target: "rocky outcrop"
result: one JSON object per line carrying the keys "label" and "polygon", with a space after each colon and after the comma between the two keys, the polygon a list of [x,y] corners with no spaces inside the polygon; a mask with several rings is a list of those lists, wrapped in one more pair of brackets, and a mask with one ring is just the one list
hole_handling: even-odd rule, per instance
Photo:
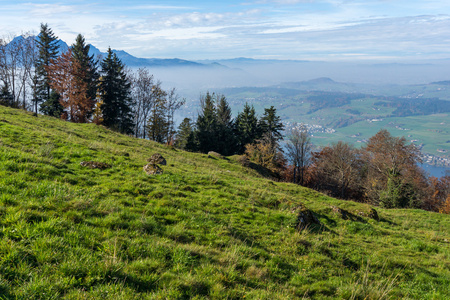
{"label": "rocky outcrop", "polygon": [[297,230],[301,231],[312,226],[319,225],[320,227],[321,223],[320,222],[311,210],[310,210],[303,205],[300,205],[291,212],[298,214],[297,215],[297,217],[295,226]]}
{"label": "rocky outcrop", "polygon": [[163,171],[158,165],[154,164],[148,164],[144,166],[143,169],[147,174],[148,175],[158,175],[163,173]]}
{"label": "rocky outcrop", "polygon": [[87,167],[93,169],[98,169],[103,170],[111,167],[112,166],[106,163],[99,162],[93,161],[83,161],[79,164],[83,167]]}
{"label": "rocky outcrop", "polygon": [[163,170],[157,165],[165,165],[167,164],[166,160],[161,154],[157,153],[155,153],[148,159],[147,160],[149,163],[143,167],[143,169],[147,174],[148,175],[158,175],[163,173]]}
{"label": "rocky outcrop", "polygon": [[147,162],[149,162],[149,164],[158,165],[165,165],[167,164],[166,160],[161,154],[157,153],[154,153],[148,160],[147,158]]}

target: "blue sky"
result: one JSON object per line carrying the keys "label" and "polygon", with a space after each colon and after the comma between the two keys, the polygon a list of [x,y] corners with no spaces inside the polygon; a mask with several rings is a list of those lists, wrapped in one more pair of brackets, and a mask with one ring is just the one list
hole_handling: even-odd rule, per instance
{"label": "blue sky", "polygon": [[0,37],[31,31],[37,34],[41,22],[47,23],[58,37],[71,44],[78,33],[83,34],[88,42],[104,51],[108,46],[126,51],[138,57],[148,57],[196,59],[212,59],[242,57],[279,59],[338,60],[416,61],[430,59],[450,58],[450,1],[446,0],[273,0],[189,1],[118,1],[114,0],[68,1],[22,1],[0,0]]}

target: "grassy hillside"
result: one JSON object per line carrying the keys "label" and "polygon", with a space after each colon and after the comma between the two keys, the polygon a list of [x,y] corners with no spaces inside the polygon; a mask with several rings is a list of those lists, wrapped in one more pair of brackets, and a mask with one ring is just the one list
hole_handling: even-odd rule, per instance
{"label": "grassy hillside", "polygon": [[[46,117],[35,117],[22,111],[0,107],[0,299],[283,299],[305,298],[356,299],[450,299],[450,216],[416,210],[377,210],[381,221],[357,215],[370,209],[368,205],[337,200],[292,184],[273,182],[229,159],[209,158],[205,155],[182,152],[162,145],[117,134],[95,124],[73,124]],[[321,222],[322,227],[311,227],[300,232],[296,230],[297,208],[302,204],[312,210]],[[162,175],[149,176],[142,170],[147,158],[158,151],[168,160]],[[81,161],[98,161],[112,166],[103,170],[81,167]],[[348,219],[344,221],[332,206],[348,211]]]}

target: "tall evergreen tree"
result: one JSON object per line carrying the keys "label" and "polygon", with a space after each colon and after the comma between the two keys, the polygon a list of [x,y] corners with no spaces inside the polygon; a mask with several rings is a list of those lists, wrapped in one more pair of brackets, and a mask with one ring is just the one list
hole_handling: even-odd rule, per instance
{"label": "tall evergreen tree", "polygon": [[[47,24],[41,24],[41,30],[37,42],[38,56],[35,62],[35,77],[34,82],[35,82],[33,94],[33,101],[35,108],[35,112],[37,115],[37,104],[44,101],[46,107],[50,106],[51,91],[50,80],[48,70],[53,60],[57,58],[59,47],[57,43],[57,38]],[[45,103],[45,102],[49,101],[49,103]],[[52,108],[50,111],[54,111]]]}
{"label": "tall evergreen tree", "polygon": [[184,118],[184,119],[181,123],[178,128],[178,131],[176,136],[175,145],[178,148],[185,150],[191,151],[195,151],[196,149],[194,142],[194,124],[192,123],[190,118]]}
{"label": "tall evergreen tree", "polygon": [[236,153],[236,141],[233,130],[233,121],[230,107],[224,95],[216,95],[217,107],[217,120],[218,126],[217,130],[218,142],[218,149],[220,149],[220,153],[227,156]]}
{"label": "tall evergreen tree", "polygon": [[279,141],[283,139],[282,132],[284,130],[284,126],[281,120],[280,116],[276,116],[276,110],[273,105],[269,108],[265,109],[263,117],[261,118],[260,125],[262,133],[267,135],[269,139],[271,144],[275,147]]}
{"label": "tall evergreen tree", "polygon": [[52,91],[49,100],[44,102],[41,106],[40,109],[43,114],[54,117],[59,118],[61,117],[64,110],[64,107],[61,105],[60,100],[61,96],[56,91]]}
{"label": "tall evergreen tree", "polygon": [[14,98],[12,94],[9,89],[7,82],[6,82],[0,91],[0,105],[2,105],[10,107],[14,107]]}
{"label": "tall evergreen tree", "polygon": [[260,128],[254,107],[246,103],[242,112],[238,114],[235,123],[235,129],[238,142],[238,146],[237,147],[238,153],[244,153],[245,149],[245,145],[250,144],[261,137],[261,132]]}
{"label": "tall evergreen tree", "polygon": [[214,96],[207,92],[206,96],[201,98],[201,111],[198,117],[196,124],[197,129],[196,133],[196,137],[198,144],[198,150],[203,153],[207,153],[209,151],[220,151],[220,149],[217,149],[217,143],[218,139],[217,134],[217,129],[218,125],[217,118],[217,113],[215,105]]}
{"label": "tall evergreen tree", "polygon": [[101,63],[101,80],[99,86],[100,97],[104,104],[101,106],[103,119],[102,124],[112,129],[123,133],[130,134],[133,132],[133,126],[131,110],[132,105],[131,92],[131,84],[124,69],[124,65],[116,55],[112,51],[109,47],[107,56]]}
{"label": "tall evergreen tree", "polygon": [[76,42],[72,46],[72,56],[75,66],[78,66],[74,70],[74,78],[77,85],[84,88],[77,90],[84,95],[78,95],[78,98],[83,98],[86,106],[86,117],[89,118],[92,114],[95,104],[99,76],[98,72],[97,63],[93,55],[89,56],[90,45],[86,45],[84,37],[80,34],[76,37]]}

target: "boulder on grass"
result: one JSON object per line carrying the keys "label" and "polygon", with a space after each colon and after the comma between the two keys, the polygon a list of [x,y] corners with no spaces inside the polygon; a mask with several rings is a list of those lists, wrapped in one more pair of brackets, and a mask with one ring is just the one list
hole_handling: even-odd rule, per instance
{"label": "boulder on grass", "polygon": [[160,165],[165,165],[167,164],[166,160],[161,154],[157,153],[154,153],[148,160],[147,158],[147,162],[149,162],[149,164]]}
{"label": "boulder on grass", "polygon": [[295,213],[297,213],[297,217],[295,227],[300,231],[315,225],[321,225],[320,221],[317,218],[312,211],[307,208],[303,205],[299,206],[292,211]]}
{"label": "boulder on grass", "polygon": [[143,169],[147,174],[148,175],[158,175],[163,173],[163,171],[158,165],[149,163],[151,164],[144,165]]}
{"label": "boulder on grass", "polygon": [[87,167],[93,169],[98,169],[103,170],[111,167],[112,166],[106,163],[99,162],[93,161],[83,161],[79,164],[83,167]]}

